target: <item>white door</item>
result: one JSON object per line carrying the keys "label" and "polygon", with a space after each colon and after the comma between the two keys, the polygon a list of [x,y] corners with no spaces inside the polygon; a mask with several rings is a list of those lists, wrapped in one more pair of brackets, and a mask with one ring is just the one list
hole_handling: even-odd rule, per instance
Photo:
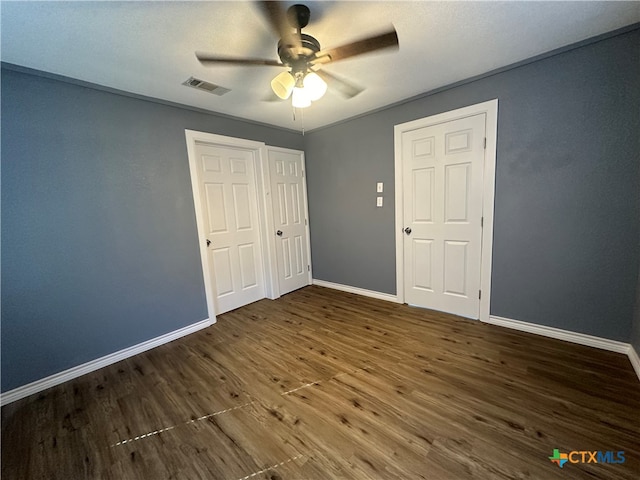
{"label": "white door", "polygon": [[279,149],[268,148],[268,157],[271,185],[274,227],[279,293],[282,295],[310,284],[310,266],[308,248],[309,243],[307,221],[306,192],[304,174],[304,166],[302,152],[290,151]]}
{"label": "white door", "polygon": [[263,263],[260,235],[254,151],[245,149],[197,142],[195,146],[195,153],[203,231],[206,237],[209,283],[214,287],[214,302],[216,314],[221,314],[265,297]]}
{"label": "white door", "polygon": [[481,273],[483,178],[485,147],[485,132],[486,114],[480,114],[437,124],[402,133],[401,142],[404,218],[404,298],[407,303],[475,319],[479,319]]}

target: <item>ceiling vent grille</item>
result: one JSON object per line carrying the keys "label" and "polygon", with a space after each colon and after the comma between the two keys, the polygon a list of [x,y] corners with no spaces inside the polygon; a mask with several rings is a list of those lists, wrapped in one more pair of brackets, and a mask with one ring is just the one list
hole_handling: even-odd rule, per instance
{"label": "ceiling vent grille", "polygon": [[231,91],[229,89],[192,77],[191,77],[181,84],[187,86],[194,88],[210,93],[221,96]]}

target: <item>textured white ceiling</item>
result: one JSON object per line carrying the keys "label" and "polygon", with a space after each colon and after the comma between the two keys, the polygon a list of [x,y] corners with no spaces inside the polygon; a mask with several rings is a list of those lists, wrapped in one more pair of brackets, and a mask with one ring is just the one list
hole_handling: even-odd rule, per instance
{"label": "textured white ceiling", "polygon": [[[324,47],[337,46],[383,30],[393,23],[398,33],[400,49],[348,59],[323,67],[328,71],[365,87],[366,91],[348,101],[331,91],[304,112],[304,119],[294,121],[290,102],[262,102],[270,92],[269,81],[282,70],[278,67],[201,66],[193,52],[200,51],[232,56],[245,56],[277,59],[275,39],[253,2],[100,2],[92,1],[56,2],[4,2],[0,4],[2,61],[90,82],[130,92],[296,130],[317,128],[576,42],[635,23],[640,21],[640,2],[542,2],[520,1],[498,2],[393,2],[365,1],[303,2],[311,8],[311,22],[303,31],[316,37]],[[180,85],[191,75],[230,89],[230,93],[219,97]]]}

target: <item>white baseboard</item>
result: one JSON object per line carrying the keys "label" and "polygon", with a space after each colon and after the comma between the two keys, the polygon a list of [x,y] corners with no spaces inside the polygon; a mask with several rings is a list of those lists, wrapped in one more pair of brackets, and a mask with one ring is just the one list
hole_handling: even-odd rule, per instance
{"label": "white baseboard", "polygon": [[396,303],[400,303],[396,295],[389,294],[341,284],[315,279],[313,279],[311,284],[323,287],[360,295]]}
{"label": "white baseboard", "polygon": [[637,375],[639,380],[640,380],[640,357],[638,353],[634,348],[633,345],[630,345],[628,355],[630,361]]}
{"label": "white baseboard", "polygon": [[117,362],[190,334],[216,323],[215,319],[212,321],[206,319],[201,321],[130,347],[124,349],[105,356],[71,368],[25,385],[18,387],[0,395],[0,405],[2,406],[81,376]]}
{"label": "white baseboard", "polygon": [[640,357],[631,344],[608,339],[551,327],[534,324],[522,321],[514,320],[496,316],[490,316],[489,320],[485,322],[491,324],[557,339],[592,347],[624,354],[627,355],[640,381]]}
{"label": "white baseboard", "polygon": [[488,323],[544,336],[583,345],[620,353],[628,354],[630,346],[630,344],[594,336],[536,324],[494,316],[490,316],[489,320],[484,323]]}

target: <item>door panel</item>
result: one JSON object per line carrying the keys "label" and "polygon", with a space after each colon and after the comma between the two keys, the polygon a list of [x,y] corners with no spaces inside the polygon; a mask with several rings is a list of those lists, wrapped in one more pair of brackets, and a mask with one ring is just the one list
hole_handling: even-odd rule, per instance
{"label": "door panel", "polygon": [[213,262],[216,268],[215,271],[215,282],[217,293],[219,297],[233,293],[233,283],[231,273],[231,268],[230,249],[228,248],[212,249],[212,256]]}
{"label": "door panel", "polygon": [[434,179],[435,176],[433,168],[421,168],[413,171],[413,187],[415,199],[413,221],[420,222],[429,222],[433,221],[433,209]]}
{"label": "door panel", "polygon": [[445,165],[445,194],[444,217],[445,223],[465,222],[469,221],[468,214],[470,205],[469,188],[470,164],[459,164],[455,165]]}
{"label": "door panel", "polygon": [[274,235],[275,240],[279,290],[281,295],[285,294],[309,284],[309,272],[308,243],[306,219],[306,205],[302,158],[301,153],[269,149],[268,154],[275,230],[281,231],[281,235]]}
{"label": "door panel", "polygon": [[469,242],[445,240],[444,245],[444,286],[443,290],[445,294],[465,296],[468,294],[467,283],[467,268],[468,258],[467,254],[468,250]]}
{"label": "door panel", "polygon": [[427,266],[427,268],[419,268],[413,269],[414,282],[412,282],[413,288],[433,292],[432,273],[432,268],[429,268],[432,262],[432,253],[433,241],[431,240],[419,239],[412,239],[413,251],[413,259],[415,264]]}
{"label": "door panel", "polygon": [[204,230],[210,243],[207,249],[212,282],[215,292],[214,301],[217,315],[255,301],[264,297],[264,284],[257,201],[254,159],[253,151],[196,142],[196,153],[200,170],[198,176],[202,202],[201,208],[204,213]]}
{"label": "door panel", "polygon": [[463,118],[402,133],[402,146],[404,223],[412,232],[404,236],[405,299],[407,303],[474,318],[479,318],[479,300],[482,228],[481,224],[483,188],[485,113]]}
{"label": "door panel", "polygon": [[222,233],[227,232],[226,212],[226,208],[224,200],[224,185],[220,183],[207,183],[205,186],[205,196],[207,205],[216,205],[220,208],[210,209],[207,210],[209,222],[209,231],[213,233]]}

